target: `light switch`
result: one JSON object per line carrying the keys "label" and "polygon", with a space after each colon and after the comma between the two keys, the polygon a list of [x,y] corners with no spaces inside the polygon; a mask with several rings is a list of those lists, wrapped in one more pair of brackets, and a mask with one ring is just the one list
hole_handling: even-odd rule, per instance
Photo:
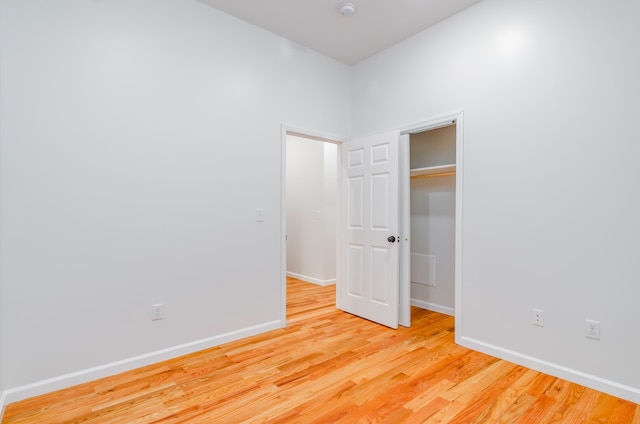
{"label": "light switch", "polygon": [[264,222],[264,209],[262,208],[258,208],[256,211],[256,222]]}

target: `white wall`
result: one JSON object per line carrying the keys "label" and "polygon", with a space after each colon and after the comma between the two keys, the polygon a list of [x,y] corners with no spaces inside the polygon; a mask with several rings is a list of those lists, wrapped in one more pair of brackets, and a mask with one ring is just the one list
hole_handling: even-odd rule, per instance
{"label": "white wall", "polygon": [[[281,289],[281,123],[286,122],[328,133],[350,134],[350,68],[192,0],[0,0],[0,103],[1,181],[0,242],[2,312],[0,385],[11,400],[158,359],[284,325]],[[165,320],[150,321],[150,305],[164,303]],[[258,207],[265,209],[265,223],[255,222]]]}
{"label": "white wall", "polygon": [[287,261],[287,274],[303,280],[323,285],[335,283],[336,273],[336,260],[337,174],[337,149],[335,144],[322,142],[317,140],[288,135],[287,140]]}
{"label": "white wall", "polygon": [[[407,126],[452,111],[464,109],[464,169],[461,313],[456,330],[460,342],[640,402],[640,367],[634,366],[640,355],[638,303],[640,296],[640,246],[639,133],[636,122],[640,109],[640,54],[636,40],[640,39],[640,2],[629,0],[609,2],[509,0],[485,0],[448,20],[354,67],[353,134],[364,135]],[[585,318],[602,321],[602,337],[598,342],[584,337]],[[531,326],[531,308],[539,308],[545,311],[545,327]]]}
{"label": "white wall", "polygon": [[[0,314],[0,386],[15,399],[38,390],[21,386],[191,342],[212,341],[219,335],[234,337],[280,324],[280,123],[286,122],[331,133],[365,135],[399,127],[464,108],[464,229],[461,324],[456,330],[463,343],[640,401],[640,368],[632,366],[640,355],[637,314],[640,232],[639,147],[636,119],[640,89],[639,25],[640,3],[630,0],[609,2],[509,0],[487,0],[375,57],[351,69],[193,1],[177,0],[0,0]],[[596,342],[583,337],[585,317],[602,321],[602,339]],[[151,323],[148,307],[156,301],[165,303],[166,320]],[[531,326],[531,307],[545,309],[545,328]],[[255,223],[255,208],[264,207],[266,222]],[[355,99],[350,122],[351,88]]]}

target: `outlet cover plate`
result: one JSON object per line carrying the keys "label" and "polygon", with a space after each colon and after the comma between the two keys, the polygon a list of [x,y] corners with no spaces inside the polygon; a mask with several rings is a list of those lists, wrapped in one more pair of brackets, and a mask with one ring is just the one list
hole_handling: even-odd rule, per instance
{"label": "outlet cover plate", "polygon": [[163,304],[153,304],[151,308],[151,320],[154,321],[161,320],[164,318],[163,309]]}
{"label": "outlet cover plate", "polygon": [[592,339],[599,340],[600,338],[600,322],[594,320],[586,319],[585,324],[585,336]]}
{"label": "outlet cover plate", "polygon": [[533,325],[543,327],[544,325],[544,311],[540,309],[534,309],[536,308],[532,309],[532,323]]}

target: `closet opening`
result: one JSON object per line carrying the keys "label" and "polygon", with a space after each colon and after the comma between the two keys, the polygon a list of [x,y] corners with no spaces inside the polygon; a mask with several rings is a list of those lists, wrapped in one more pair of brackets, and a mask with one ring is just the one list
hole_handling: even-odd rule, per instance
{"label": "closet opening", "polygon": [[404,262],[409,271],[407,276],[410,296],[410,305],[449,315],[455,316],[456,294],[457,253],[456,246],[459,208],[457,208],[458,192],[457,164],[459,136],[456,120],[449,120],[427,129],[404,133],[409,135],[406,150],[409,173],[405,219],[408,217],[408,226],[405,230],[409,235],[408,248],[400,255],[406,255]]}

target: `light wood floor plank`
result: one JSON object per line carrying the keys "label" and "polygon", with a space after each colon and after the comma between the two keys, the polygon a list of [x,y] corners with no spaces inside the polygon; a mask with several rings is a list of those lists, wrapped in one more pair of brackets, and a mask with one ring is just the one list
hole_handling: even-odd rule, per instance
{"label": "light wood floor plank", "polygon": [[111,424],[294,423],[344,423],[469,423],[538,424],[557,423],[640,424],[640,409],[638,405],[459,346],[454,343],[454,321],[452,317],[416,308],[412,309],[412,327],[392,330],[335,309],[335,287],[322,287],[288,278],[287,303],[287,327],[89,383],[8,405],[2,424],[60,424],[64,423]]}

